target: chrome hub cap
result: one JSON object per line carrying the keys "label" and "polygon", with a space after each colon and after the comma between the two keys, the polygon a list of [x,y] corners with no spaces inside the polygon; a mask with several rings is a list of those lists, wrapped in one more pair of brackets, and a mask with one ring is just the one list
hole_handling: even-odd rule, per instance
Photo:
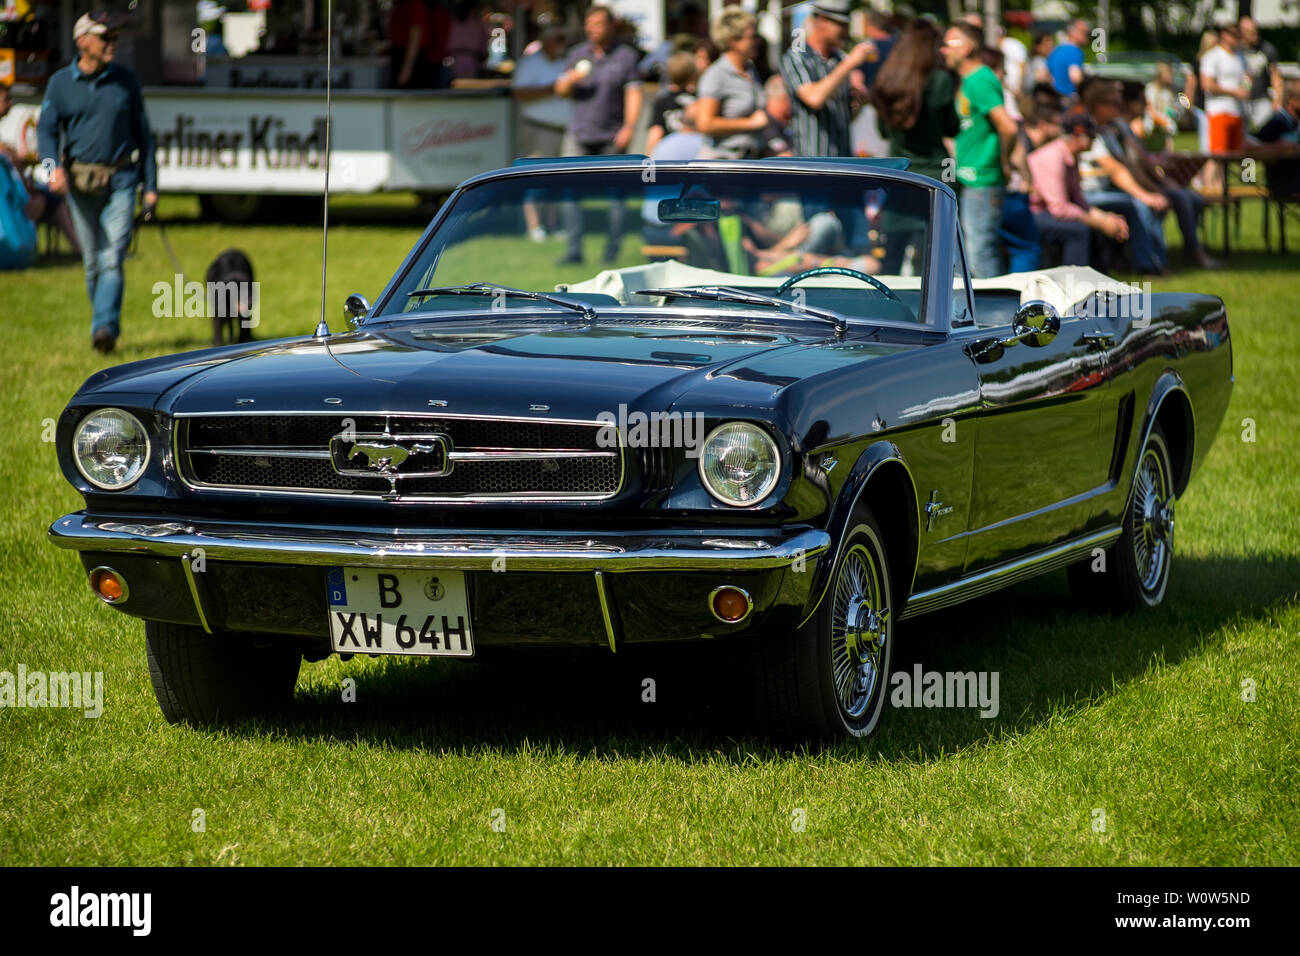
{"label": "chrome hub cap", "polygon": [[855,545],[845,556],[836,581],[832,617],[832,663],[837,696],[845,714],[851,719],[861,718],[870,705],[880,680],[881,657],[888,636],[889,611],[875,564],[869,551],[861,545]]}
{"label": "chrome hub cap", "polygon": [[1165,573],[1171,553],[1175,520],[1174,505],[1169,478],[1163,459],[1154,449],[1147,448],[1137,477],[1131,517],[1135,563],[1142,588],[1147,591],[1157,590]]}
{"label": "chrome hub cap", "polygon": [[861,595],[854,595],[850,602],[850,609],[847,616],[845,636],[849,661],[860,665],[870,663],[873,655],[882,647],[884,642],[883,623],[880,616]]}

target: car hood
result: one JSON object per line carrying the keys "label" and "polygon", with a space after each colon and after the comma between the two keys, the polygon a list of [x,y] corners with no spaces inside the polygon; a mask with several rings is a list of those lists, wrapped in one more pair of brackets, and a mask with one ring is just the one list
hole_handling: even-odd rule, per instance
{"label": "car hood", "polygon": [[602,411],[617,413],[619,406],[665,410],[689,395],[695,411],[740,403],[753,407],[771,406],[781,391],[801,379],[850,363],[879,358],[917,344],[857,341],[828,342],[822,329],[806,334],[767,330],[666,328],[662,325],[454,326],[443,323],[359,331],[247,353],[195,373],[173,394],[169,411],[183,413],[302,411],[427,411],[431,407],[445,408],[445,414],[508,416],[548,413],[549,417],[589,420]]}

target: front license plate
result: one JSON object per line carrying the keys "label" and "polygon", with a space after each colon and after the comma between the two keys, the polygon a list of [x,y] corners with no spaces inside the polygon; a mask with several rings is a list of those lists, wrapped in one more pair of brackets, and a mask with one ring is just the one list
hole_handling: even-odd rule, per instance
{"label": "front license plate", "polygon": [[327,590],[332,650],[341,653],[391,654],[429,656],[473,657],[474,651],[463,571],[426,572],[405,570],[387,571],[365,568],[332,567],[327,569]]}

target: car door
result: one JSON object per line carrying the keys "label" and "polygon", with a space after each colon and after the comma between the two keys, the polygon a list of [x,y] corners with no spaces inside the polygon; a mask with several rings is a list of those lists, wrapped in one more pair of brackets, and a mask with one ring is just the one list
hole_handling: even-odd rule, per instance
{"label": "car door", "polygon": [[1043,345],[1031,339],[1002,347],[996,343],[1012,336],[1012,322],[1001,318],[1015,313],[1015,305],[976,294],[977,322],[982,298],[986,298],[985,310],[998,311],[997,325],[979,327],[971,336],[968,353],[980,380],[980,410],[978,415],[966,571],[970,574],[1083,533],[1107,480],[1114,436],[1102,435],[1101,412],[1108,385],[1105,332],[1094,315],[1063,314],[1059,332]]}

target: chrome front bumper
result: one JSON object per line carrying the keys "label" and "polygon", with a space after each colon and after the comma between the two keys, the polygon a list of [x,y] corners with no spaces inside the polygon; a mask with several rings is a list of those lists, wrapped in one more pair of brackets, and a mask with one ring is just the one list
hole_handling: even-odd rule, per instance
{"label": "chrome front bumper", "polygon": [[[115,608],[142,618],[199,624],[206,630],[288,630],[283,620],[273,629],[265,609],[278,607],[291,619],[292,587],[277,592],[274,588],[296,582],[323,600],[325,567],[337,566],[424,570],[449,569],[475,575],[500,598],[508,598],[554,571],[556,584],[547,585],[548,595],[562,593],[580,604],[594,596],[600,612],[592,624],[593,638],[603,624],[604,642],[613,651],[619,643],[712,636],[749,629],[754,619],[780,610],[782,626],[803,617],[818,560],[830,550],[829,534],[817,529],[730,531],[691,530],[641,531],[397,530],[386,528],[149,519],[76,513],[55,520],[48,531],[55,546],[80,552],[84,564],[116,565],[146,587],[132,586],[131,599]],[[741,585],[752,595],[755,615],[729,625],[705,614],[705,596],[720,584]],[[262,609],[255,620],[232,618],[232,611],[245,601]],[[589,575],[591,591],[577,585],[573,572]],[[247,596],[248,588],[264,587],[260,599]],[[201,556],[208,573],[195,573],[196,559]],[[314,623],[293,633],[314,633]],[[322,625],[327,617],[322,604],[318,617]]]}
{"label": "chrome front bumper", "polygon": [[158,557],[179,557],[200,549],[207,559],[318,566],[340,565],[413,569],[440,568],[487,571],[504,569],[535,571],[640,571],[774,569],[821,555],[831,545],[828,533],[818,529],[803,529],[784,534],[765,531],[752,533],[703,531],[639,532],[534,532],[479,530],[473,532],[424,530],[405,532],[388,529],[262,524],[253,527],[222,522],[93,517],[79,511],[56,520],[48,530],[54,544],[68,550],[146,554]]}

